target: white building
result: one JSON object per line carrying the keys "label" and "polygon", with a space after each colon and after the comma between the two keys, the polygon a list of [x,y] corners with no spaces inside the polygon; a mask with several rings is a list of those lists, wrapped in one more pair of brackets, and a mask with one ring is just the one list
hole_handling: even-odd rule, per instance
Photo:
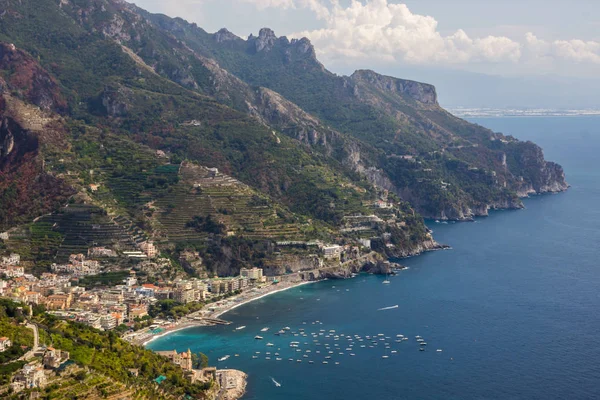
{"label": "white building", "polygon": [[255,267],[250,269],[246,268],[242,268],[240,271],[240,275],[242,278],[246,278],[252,280],[262,280],[263,276],[263,270],[260,268]]}
{"label": "white building", "polygon": [[6,337],[0,337],[0,352],[4,352],[5,351],[12,346],[12,343],[10,339]]}
{"label": "white building", "polygon": [[331,245],[324,245],[322,248],[323,253],[325,258],[328,259],[339,259],[343,248],[339,245],[335,244]]}
{"label": "white building", "polygon": [[14,253],[7,257],[2,257],[2,264],[8,266],[15,266],[19,264],[20,262],[20,255],[15,253]]}
{"label": "white building", "polygon": [[150,241],[145,241],[147,242],[142,242],[139,246],[142,251],[150,258],[155,258],[158,254],[158,250],[156,246]]}

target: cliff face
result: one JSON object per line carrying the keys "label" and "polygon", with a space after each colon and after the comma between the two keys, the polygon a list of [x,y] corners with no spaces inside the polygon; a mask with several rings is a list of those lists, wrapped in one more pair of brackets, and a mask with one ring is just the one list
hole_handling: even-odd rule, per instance
{"label": "cliff face", "polygon": [[43,110],[47,111],[64,112],[67,110],[67,103],[60,93],[57,82],[29,55],[21,50],[17,49],[14,44],[0,43],[0,70],[8,71],[7,78],[0,86],[4,86],[5,90],[10,91],[15,95],[30,103],[37,105]]}
{"label": "cliff face", "polygon": [[73,191],[63,180],[46,173],[41,149],[44,145],[54,146],[63,144],[61,135],[53,125],[53,120],[46,117],[49,112],[63,112],[67,109],[65,101],[59,91],[57,82],[27,54],[10,44],[0,43],[0,71],[5,72],[6,80],[0,78],[0,205],[0,229],[5,229],[54,210],[66,201]]}
{"label": "cliff face", "polygon": [[42,159],[39,153],[40,145],[37,135],[24,129],[10,117],[5,115],[0,110],[0,205],[0,229],[6,229],[20,223],[25,223],[36,217],[54,210],[65,202],[73,192],[63,181],[44,172]]}
{"label": "cliff face", "polygon": [[369,70],[356,70],[350,77],[352,81],[358,84],[363,83],[371,85],[381,91],[406,98],[411,99],[424,104],[430,104],[437,105],[437,92],[433,85],[407,80],[400,79],[381,75]]}

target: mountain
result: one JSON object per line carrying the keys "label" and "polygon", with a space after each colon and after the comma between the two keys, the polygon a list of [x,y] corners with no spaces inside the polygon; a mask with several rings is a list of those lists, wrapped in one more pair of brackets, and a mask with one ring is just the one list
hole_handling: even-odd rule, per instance
{"label": "mountain", "polygon": [[567,189],[562,167],[545,160],[539,147],[455,118],[439,106],[434,86],[360,70],[349,76],[336,76],[319,63],[308,39],[288,40],[266,28],[244,40],[223,29],[213,35],[179,18],[154,15],[122,0],[0,0],[0,88],[1,92],[0,165],[0,228],[9,230],[4,246],[26,252],[31,260],[49,262],[73,251],[83,251],[92,243],[101,242],[124,250],[150,238],[175,261],[184,250],[194,249],[206,263],[192,272],[184,261],[183,265],[190,273],[235,274],[243,265],[261,265],[273,273],[292,272],[306,267],[301,260],[311,252],[283,250],[272,244],[277,241],[358,243],[359,239],[371,239],[375,250],[392,255],[410,255],[436,246],[421,217],[462,220],[485,214],[491,208],[522,208],[521,196]]}

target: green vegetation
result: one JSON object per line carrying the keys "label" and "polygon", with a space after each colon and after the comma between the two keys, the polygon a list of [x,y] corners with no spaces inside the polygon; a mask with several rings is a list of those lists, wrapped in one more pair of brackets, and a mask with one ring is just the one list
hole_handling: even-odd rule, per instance
{"label": "green vegetation", "polygon": [[117,271],[115,272],[109,272],[103,273],[96,275],[92,275],[84,277],[79,280],[78,285],[87,289],[97,286],[109,287],[124,283],[123,282],[129,275],[129,271]]}
{"label": "green vegetation", "polygon": [[[82,324],[61,321],[47,314],[38,315],[36,320],[40,327],[40,340],[47,343],[53,343],[54,347],[69,351],[71,359],[81,366],[89,367],[94,371],[113,380],[134,388],[139,387],[147,391],[148,397],[157,397],[157,390],[161,389],[175,397],[185,395],[196,397],[209,387],[204,384],[192,384],[184,377],[181,369],[177,366],[167,362],[159,355],[149,350],[128,343],[120,339],[115,332],[105,332],[99,331]],[[161,375],[168,377],[158,388],[152,383],[153,379]],[[133,368],[139,369],[139,376],[134,376],[128,371]]]}
{"label": "green vegetation", "polygon": [[213,220],[211,214],[206,217],[198,216],[194,216],[192,220],[186,223],[186,228],[192,228],[198,232],[206,232],[216,234],[223,234],[225,230],[225,226],[222,224]]}

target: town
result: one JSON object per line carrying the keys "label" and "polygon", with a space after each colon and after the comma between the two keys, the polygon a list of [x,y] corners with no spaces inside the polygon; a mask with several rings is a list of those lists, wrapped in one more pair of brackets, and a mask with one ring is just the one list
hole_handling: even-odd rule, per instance
{"label": "town", "polygon": [[[198,278],[189,276],[148,281],[148,276],[140,265],[147,265],[144,260],[152,260],[150,264],[155,266],[170,262],[162,257],[152,242],[143,242],[137,251],[118,252],[110,248],[90,247],[86,254],[71,254],[66,263],[53,264],[38,277],[26,272],[20,255],[15,253],[0,258],[0,297],[29,306],[29,310],[37,306],[57,318],[86,325],[102,331],[115,331],[125,340],[136,345],[143,345],[154,338],[170,331],[191,326],[223,324],[229,323],[219,318],[221,314],[239,305],[265,295],[324,277],[320,273],[328,268],[336,268],[352,262],[362,265],[365,256],[376,254],[370,251],[362,252],[360,246],[328,244],[317,241],[311,243],[288,241],[276,243],[281,249],[310,248],[314,253],[316,270],[306,270],[275,276],[266,277],[261,267],[241,268],[239,275],[231,277]],[[47,386],[49,379],[71,364],[69,352],[37,343],[37,328],[32,323],[36,338],[34,345],[21,359],[30,362],[12,376],[9,388],[14,392]],[[246,383],[238,370],[218,370],[213,367],[193,368],[190,351],[181,353],[172,350],[158,353],[182,369],[185,377],[192,383],[217,382],[223,390],[237,390]],[[116,258],[136,260],[131,269],[116,271],[111,265]],[[9,337],[0,338],[0,353],[13,345]],[[111,276],[108,280],[95,280],[103,276]]]}

